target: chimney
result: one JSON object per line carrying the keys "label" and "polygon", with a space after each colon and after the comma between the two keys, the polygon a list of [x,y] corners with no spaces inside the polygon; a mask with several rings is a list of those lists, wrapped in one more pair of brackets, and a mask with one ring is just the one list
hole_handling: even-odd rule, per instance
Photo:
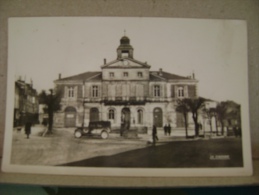
{"label": "chimney", "polygon": [[195,79],[195,73],[193,71],[192,76],[192,78]]}
{"label": "chimney", "polygon": [[59,81],[61,78],[61,73],[59,73]]}
{"label": "chimney", "polygon": [[104,64],[106,64],[106,58],[104,58]]}
{"label": "chimney", "polygon": [[162,76],[163,75],[162,70],[162,68],[160,68],[159,71],[159,76]]}

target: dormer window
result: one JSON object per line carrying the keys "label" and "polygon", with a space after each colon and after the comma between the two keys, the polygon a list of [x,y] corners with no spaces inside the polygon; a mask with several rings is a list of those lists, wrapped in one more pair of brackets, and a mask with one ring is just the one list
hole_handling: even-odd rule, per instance
{"label": "dormer window", "polygon": [[138,72],[137,75],[140,79],[141,78],[143,77],[143,73],[142,72]]}
{"label": "dormer window", "polygon": [[114,76],[114,72],[110,72],[109,74],[110,78],[113,78]]}

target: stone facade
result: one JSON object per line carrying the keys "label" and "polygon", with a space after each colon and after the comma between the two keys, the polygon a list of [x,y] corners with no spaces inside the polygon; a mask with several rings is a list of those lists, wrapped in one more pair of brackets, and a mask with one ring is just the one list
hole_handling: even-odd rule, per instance
{"label": "stone facade", "polygon": [[119,128],[144,127],[150,128],[154,123],[157,127],[162,127],[165,123],[170,123],[172,127],[183,127],[182,116],[175,111],[177,98],[197,97],[197,85],[198,81],[193,76],[185,77],[166,72],[161,69],[157,71],[150,71],[151,66],[145,62],[141,62],[133,58],[133,48],[128,37],[125,36],[121,38],[119,47],[117,49],[117,59],[107,63],[105,59],[100,71],[92,72],[87,72],[73,76],[59,79],[54,81],[57,89],[62,91],[63,97],[61,102],[62,106],[61,111],[55,114],[54,125],[60,127],[71,127],[84,125],[87,126],[90,121],[107,120],[111,121],[113,129]]}
{"label": "stone facade", "polygon": [[37,91],[34,89],[32,83],[30,84],[26,83],[23,81],[19,79],[20,80],[15,81],[15,85],[14,106],[14,127],[24,125],[27,120],[28,122],[28,120],[33,123],[38,123],[38,106],[39,104]]}

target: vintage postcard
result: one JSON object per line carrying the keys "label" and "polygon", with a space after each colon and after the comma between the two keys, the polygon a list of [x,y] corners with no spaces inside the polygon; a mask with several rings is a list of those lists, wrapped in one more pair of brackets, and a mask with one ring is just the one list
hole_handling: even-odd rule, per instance
{"label": "vintage postcard", "polygon": [[29,18],[10,18],[8,24],[8,74],[6,122],[2,168],[4,172],[74,175],[166,177],[219,176],[247,176],[252,174],[252,168],[248,105],[247,31],[245,21],[237,20],[224,20],[124,17],[33,17]]}

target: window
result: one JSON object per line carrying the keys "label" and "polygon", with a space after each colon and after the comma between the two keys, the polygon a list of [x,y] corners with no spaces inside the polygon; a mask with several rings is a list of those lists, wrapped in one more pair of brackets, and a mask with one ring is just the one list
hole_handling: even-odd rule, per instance
{"label": "window", "polygon": [[137,120],[138,124],[143,124],[143,110],[139,109],[137,112],[138,116],[138,122]]}
{"label": "window", "polygon": [[128,77],[128,72],[123,72],[123,76],[126,77]]}
{"label": "window", "polygon": [[178,87],[177,92],[178,90],[177,95],[178,93],[178,97],[184,97],[184,88],[182,87]]}
{"label": "window", "polygon": [[74,97],[74,87],[69,87],[68,90],[68,97],[70,98]]}
{"label": "window", "polygon": [[154,85],[154,96],[156,97],[160,97],[161,95],[160,86],[158,85]]}
{"label": "window", "polygon": [[114,76],[114,72],[110,72],[109,74],[112,79]]}
{"label": "window", "polygon": [[125,58],[129,57],[129,53],[128,52],[124,52],[124,50],[122,53],[122,57]]}
{"label": "window", "polygon": [[108,119],[114,120],[115,118],[115,113],[113,109],[110,109],[108,115]]}
{"label": "window", "polygon": [[142,76],[143,78],[143,73],[142,72],[138,72],[137,75],[137,76],[141,78]]}
{"label": "window", "polygon": [[93,87],[92,85],[92,97],[98,97],[99,95],[99,93],[98,86],[94,85]]}

